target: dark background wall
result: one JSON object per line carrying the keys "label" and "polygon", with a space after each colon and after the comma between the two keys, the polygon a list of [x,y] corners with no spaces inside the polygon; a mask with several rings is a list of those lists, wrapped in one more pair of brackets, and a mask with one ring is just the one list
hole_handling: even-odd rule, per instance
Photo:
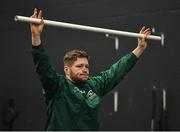
{"label": "dark background wall", "polygon": [[[179,59],[180,53],[179,51],[180,47],[179,43],[180,39],[180,1],[178,0],[126,0],[57,0],[36,0],[19,0],[13,1],[11,0],[1,1],[0,8],[0,36],[1,40],[0,63],[0,110],[2,106],[10,98],[15,98],[16,108],[20,113],[14,125],[14,130],[43,130],[46,118],[46,107],[42,93],[41,86],[36,74],[30,51],[31,47],[31,38],[28,24],[14,22],[14,16],[19,15],[30,16],[35,7],[43,10],[44,17],[48,19],[80,24],[126,31],[137,32],[144,25],[150,27],[155,27],[156,31],[165,33],[165,45],[162,47],[158,41],[148,41],[149,46],[134,68],[116,88],[104,98],[101,109],[103,115],[100,130],[151,130],[152,104],[152,90],[154,85],[158,90],[167,89],[167,130],[180,130],[180,105],[179,101],[180,97],[180,63]],[[119,50],[116,51],[114,47],[114,40],[107,38],[102,34],[52,27],[45,27],[42,37],[43,42],[45,45],[51,61],[57,71],[63,74],[63,69],[62,58],[65,52],[71,49],[80,49],[87,50],[91,57],[90,65],[91,75],[96,75],[101,71],[106,69],[114,63],[121,57],[135,48],[137,44],[137,39],[126,37],[119,37],[120,44]],[[118,91],[118,111],[114,112],[113,100],[114,96],[113,91]]]}

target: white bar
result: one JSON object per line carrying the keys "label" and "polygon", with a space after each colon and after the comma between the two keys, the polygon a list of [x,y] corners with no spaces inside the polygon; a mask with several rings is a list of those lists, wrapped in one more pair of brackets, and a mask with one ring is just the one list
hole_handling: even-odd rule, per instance
{"label": "white bar", "polygon": [[[89,31],[103,33],[107,34],[111,34],[125,36],[138,38],[139,37],[143,37],[144,35],[142,34],[130,32],[125,31],[121,31],[109,29],[94,27],[81,25],[68,23],[61,22],[49,20],[44,20],[44,24],[46,25],[60,27],[75,29]],[[15,21],[20,21],[30,23],[34,23],[39,24],[41,20],[39,19],[33,18],[22,16],[20,16],[16,15],[15,17]],[[162,41],[162,40],[161,36],[149,35],[148,34],[147,39],[156,40]]]}
{"label": "white bar", "polygon": [[151,131],[154,131],[154,119],[152,119],[151,122]]}
{"label": "white bar", "polygon": [[117,112],[118,110],[118,92],[116,90],[114,93],[114,112]]}
{"label": "white bar", "polygon": [[166,110],[166,91],[167,90],[163,89],[163,110],[167,111]]}

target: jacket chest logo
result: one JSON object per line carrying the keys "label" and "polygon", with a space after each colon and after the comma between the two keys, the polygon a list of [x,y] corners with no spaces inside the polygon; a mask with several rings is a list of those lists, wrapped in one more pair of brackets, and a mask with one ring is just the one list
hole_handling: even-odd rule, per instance
{"label": "jacket chest logo", "polygon": [[82,94],[82,95],[87,97],[87,98],[91,100],[96,96],[96,92],[95,94],[92,90],[89,90],[86,94],[86,91],[85,90],[81,90],[77,87],[74,87],[74,90],[73,90],[75,94],[77,92]]}

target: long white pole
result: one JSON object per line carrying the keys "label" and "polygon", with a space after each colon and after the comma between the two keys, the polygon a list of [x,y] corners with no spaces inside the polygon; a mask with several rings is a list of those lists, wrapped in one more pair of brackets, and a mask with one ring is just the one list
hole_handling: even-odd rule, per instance
{"label": "long white pole", "polygon": [[[101,28],[96,27],[88,26],[81,25],[68,23],[56,21],[48,20],[44,20],[44,24],[46,25],[59,27],[75,29],[89,31],[102,33],[109,34],[125,36],[138,38],[139,37],[143,37],[144,35],[142,34],[130,32],[125,31],[121,31],[109,29]],[[15,21],[19,21],[23,22],[39,24],[41,20],[39,19],[29,17],[21,16],[16,15],[15,17]],[[163,41],[163,37],[161,36],[149,35],[147,38],[147,39]]]}

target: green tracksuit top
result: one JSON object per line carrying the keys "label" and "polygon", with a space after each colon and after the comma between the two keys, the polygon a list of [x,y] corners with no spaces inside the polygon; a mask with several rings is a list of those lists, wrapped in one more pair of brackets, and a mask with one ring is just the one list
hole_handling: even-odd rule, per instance
{"label": "green tracksuit top", "polygon": [[114,64],[107,70],[102,72],[97,76],[93,77],[89,77],[85,84],[79,85],[69,80],[63,75],[58,74],[49,62],[48,57],[42,44],[39,46],[32,46],[32,52],[33,58],[36,68],[36,72],[37,72],[42,83],[43,88],[45,95],[47,107],[47,118],[48,116],[46,130],[98,130],[100,121],[100,111],[99,111],[101,99],[102,97],[116,86],[130,70],[135,64],[138,58],[132,53],[127,54]]}

